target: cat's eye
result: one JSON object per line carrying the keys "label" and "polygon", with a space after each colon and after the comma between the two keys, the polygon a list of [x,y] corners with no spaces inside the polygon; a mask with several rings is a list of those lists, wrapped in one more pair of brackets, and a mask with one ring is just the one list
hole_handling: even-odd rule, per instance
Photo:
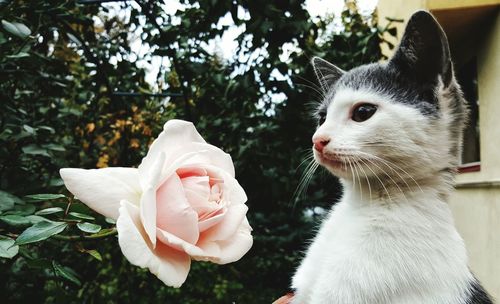
{"label": "cat's eye", "polygon": [[362,103],[364,104],[360,104],[353,109],[352,114],[352,120],[353,120],[357,122],[362,122],[367,120],[376,112],[377,108],[377,106],[372,104],[366,103]]}
{"label": "cat's eye", "polygon": [[326,118],[326,112],[319,112],[318,115],[318,125],[322,125],[325,122]]}

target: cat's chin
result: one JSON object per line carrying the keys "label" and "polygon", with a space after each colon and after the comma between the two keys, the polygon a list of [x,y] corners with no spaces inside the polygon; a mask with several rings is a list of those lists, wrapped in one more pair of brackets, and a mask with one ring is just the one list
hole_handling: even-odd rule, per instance
{"label": "cat's chin", "polygon": [[340,160],[336,159],[329,158],[329,157],[319,153],[314,153],[314,156],[317,163],[318,163],[327,169],[333,174],[338,176],[342,176],[345,175],[347,168],[348,167],[346,163]]}

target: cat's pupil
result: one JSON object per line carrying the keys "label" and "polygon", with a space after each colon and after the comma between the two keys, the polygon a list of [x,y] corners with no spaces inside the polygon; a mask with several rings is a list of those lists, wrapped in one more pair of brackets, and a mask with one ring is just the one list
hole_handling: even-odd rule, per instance
{"label": "cat's pupil", "polygon": [[362,122],[367,120],[376,112],[377,108],[375,105],[366,103],[364,104],[359,105],[353,110],[352,115],[352,120],[356,121],[357,122]]}

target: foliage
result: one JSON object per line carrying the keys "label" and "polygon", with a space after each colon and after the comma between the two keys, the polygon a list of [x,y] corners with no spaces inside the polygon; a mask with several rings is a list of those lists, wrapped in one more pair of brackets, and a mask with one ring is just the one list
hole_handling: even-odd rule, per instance
{"label": "foliage", "polygon": [[[313,56],[322,56],[346,69],[382,58],[379,47],[384,31],[394,34],[394,27],[376,28],[376,15],[366,17],[359,14],[354,3],[349,2],[341,17],[343,30],[327,30],[331,20],[313,21],[300,1],[185,1],[185,8],[171,15],[165,13],[160,0],[121,5],[130,14],[125,17],[113,13],[109,6],[77,5],[73,1],[53,0],[49,1],[0,1],[0,97],[2,101],[0,115],[0,266],[5,279],[0,282],[0,296],[8,301],[17,302],[36,298],[38,302],[136,302],[201,303],[210,302],[266,303],[286,292],[289,281],[317,219],[317,207],[328,208],[339,195],[340,190],[336,181],[326,175],[312,180],[308,194],[292,199],[300,178],[299,167],[310,148],[309,139],[315,124],[309,115],[311,105],[320,98],[309,62]],[[65,192],[58,174],[60,167],[136,166],[165,121],[173,117],[191,120],[210,143],[219,146],[232,155],[239,180],[248,194],[249,216],[255,240],[253,250],[239,262],[223,266],[194,262],[188,281],[181,289],[168,288],[148,272],[131,265],[123,258],[118,248],[112,221],[98,216]],[[216,25],[223,16],[230,16],[244,31],[238,37],[239,51],[229,60],[207,51],[205,45],[229,28]],[[153,56],[163,57],[156,85],[146,82],[141,60],[152,60]],[[149,45],[153,54],[137,54],[129,45],[139,29],[141,42]],[[162,99],[152,95],[164,89],[178,95]],[[117,91],[141,93],[134,97],[120,95]]]}

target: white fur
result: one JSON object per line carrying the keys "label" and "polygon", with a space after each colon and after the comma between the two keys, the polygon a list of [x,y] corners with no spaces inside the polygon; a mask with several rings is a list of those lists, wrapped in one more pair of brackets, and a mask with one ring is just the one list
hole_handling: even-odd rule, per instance
{"label": "white fur", "polygon": [[[468,286],[474,279],[467,266],[467,257],[463,241],[454,226],[452,216],[446,201],[452,188],[450,182],[452,177],[448,170],[451,165],[449,124],[453,120],[449,111],[442,109],[443,116],[438,119],[432,119],[423,115],[416,109],[374,92],[354,91],[345,89],[335,93],[335,98],[328,107],[326,122],[318,128],[314,135],[331,140],[323,152],[344,155],[352,161],[372,155],[371,161],[358,162],[358,166],[351,168],[338,168],[321,161],[315,151],[316,160],[341,179],[344,189],[344,197],[328,214],[293,279],[292,286],[296,291],[293,303],[322,304],[333,303],[346,304],[369,303],[392,304],[465,304],[469,295]],[[362,123],[353,122],[350,118],[352,106],[360,102],[368,102],[379,106],[373,117]],[[367,146],[362,143],[377,140],[377,145]],[[442,107],[446,107],[446,100],[441,100]],[[381,157],[388,162],[377,162]]]}

